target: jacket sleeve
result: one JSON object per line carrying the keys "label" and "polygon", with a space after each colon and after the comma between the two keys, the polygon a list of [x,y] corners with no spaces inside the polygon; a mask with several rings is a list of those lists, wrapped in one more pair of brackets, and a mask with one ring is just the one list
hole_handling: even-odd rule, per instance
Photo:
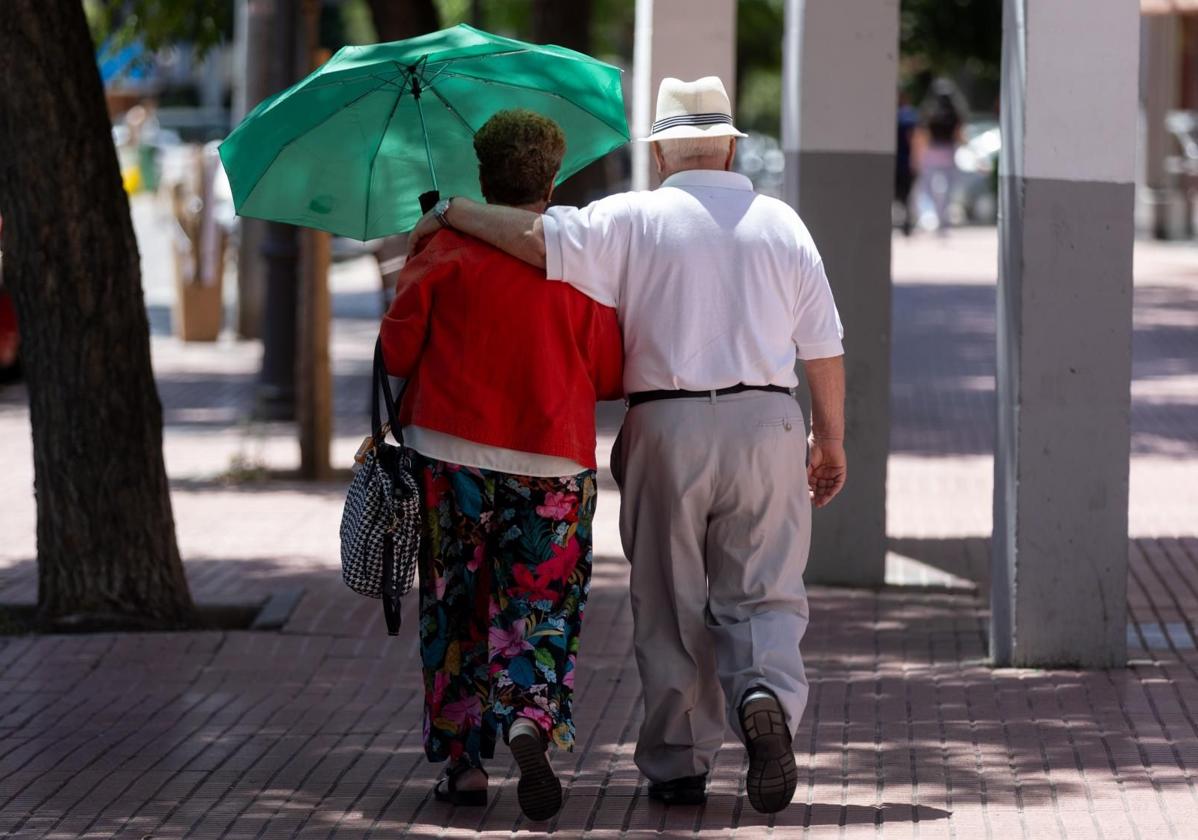
{"label": "jacket sleeve", "polygon": [[394,377],[410,378],[417,370],[428,333],[435,288],[440,281],[454,272],[455,264],[432,242],[418,254],[409,259],[399,274],[396,295],[383,319],[380,332],[384,363],[387,373]]}
{"label": "jacket sleeve", "polygon": [[623,366],[624,362],[622,337],[615,309],[588,301],[592,310],[590,321],[591,326],[590,359],[591,374],[598,400],[614,400],[624,397],[623,378]]}

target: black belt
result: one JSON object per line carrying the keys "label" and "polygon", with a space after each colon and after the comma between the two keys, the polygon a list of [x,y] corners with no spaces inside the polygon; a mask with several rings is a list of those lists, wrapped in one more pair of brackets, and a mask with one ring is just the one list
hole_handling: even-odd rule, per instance
{"label": "black belt", "polygon": [[757,391],[790,394],[790,389],[780,386],[773,385],[757,386],[740,384],[724,388],[705,391],[677,390],[658,390],[637,392],[629,395],[627,401],[630,407],[648,402],[660,400],[688,398],[704,398],[717,397],[751,391]]}

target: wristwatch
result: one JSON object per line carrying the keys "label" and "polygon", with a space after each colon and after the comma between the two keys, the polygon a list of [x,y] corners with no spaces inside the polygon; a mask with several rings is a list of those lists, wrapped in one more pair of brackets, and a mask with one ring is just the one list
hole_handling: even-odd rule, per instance
{"label": "wristwatch", "polygon": [[447,214],[452,203],[453,197],[442,199],[436,203],[433,209],[433,214],[442,227],[447,228],[453,228],[447,218]]}

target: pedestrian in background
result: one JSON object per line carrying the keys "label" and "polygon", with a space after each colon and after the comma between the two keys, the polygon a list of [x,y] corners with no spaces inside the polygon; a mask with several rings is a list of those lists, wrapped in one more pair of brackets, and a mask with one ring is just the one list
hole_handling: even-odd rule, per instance
{"label": "pedestrian in background", "polygon": [[915,216],[911,201],[912,190],[918,173],[914,166],[913,153],[913,136],[919,125],[920,119],[918,110],[911,104],[909,95],[900,89],[897,116],[896,159],[895,164],[895,201],[900,205],[902,216],[901,227],[904,235],[909,236],[913,227]]}
{"label": "pedestrian in background", "polygon": [[940,78],[933,83],[929,96],[923,105],[920,150],[916,164],[919,172],[919,196],[928,200],[934,212],[937,232],[945,235],[951,225],[950,207],[956,180],[956,151],[962,140],[964,120],[968,110],[956,85],[950,79]]}

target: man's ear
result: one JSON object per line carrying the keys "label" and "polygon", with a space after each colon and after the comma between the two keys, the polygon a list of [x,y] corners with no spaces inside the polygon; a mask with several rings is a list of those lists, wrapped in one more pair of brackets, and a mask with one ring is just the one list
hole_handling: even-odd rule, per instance
{"label": "man's ear", "polygon": [[724,169],[727,171],[731,171],[735,157],[737,142],[737,137],[732,137],[728,154],[725,162]]}
{"label": "man's ear", "polygon": [[652,150],[652,154],[657,168],[657,172],[659,176],[663,173],[665,162],[660,148],[660,144],[655,141],[650,143]]}
{"label": "man's ear", "polygon": [[550,203],[555,189],[558,172],[555,172],[553,177],[551,179],[544,200],[546,204]]}

